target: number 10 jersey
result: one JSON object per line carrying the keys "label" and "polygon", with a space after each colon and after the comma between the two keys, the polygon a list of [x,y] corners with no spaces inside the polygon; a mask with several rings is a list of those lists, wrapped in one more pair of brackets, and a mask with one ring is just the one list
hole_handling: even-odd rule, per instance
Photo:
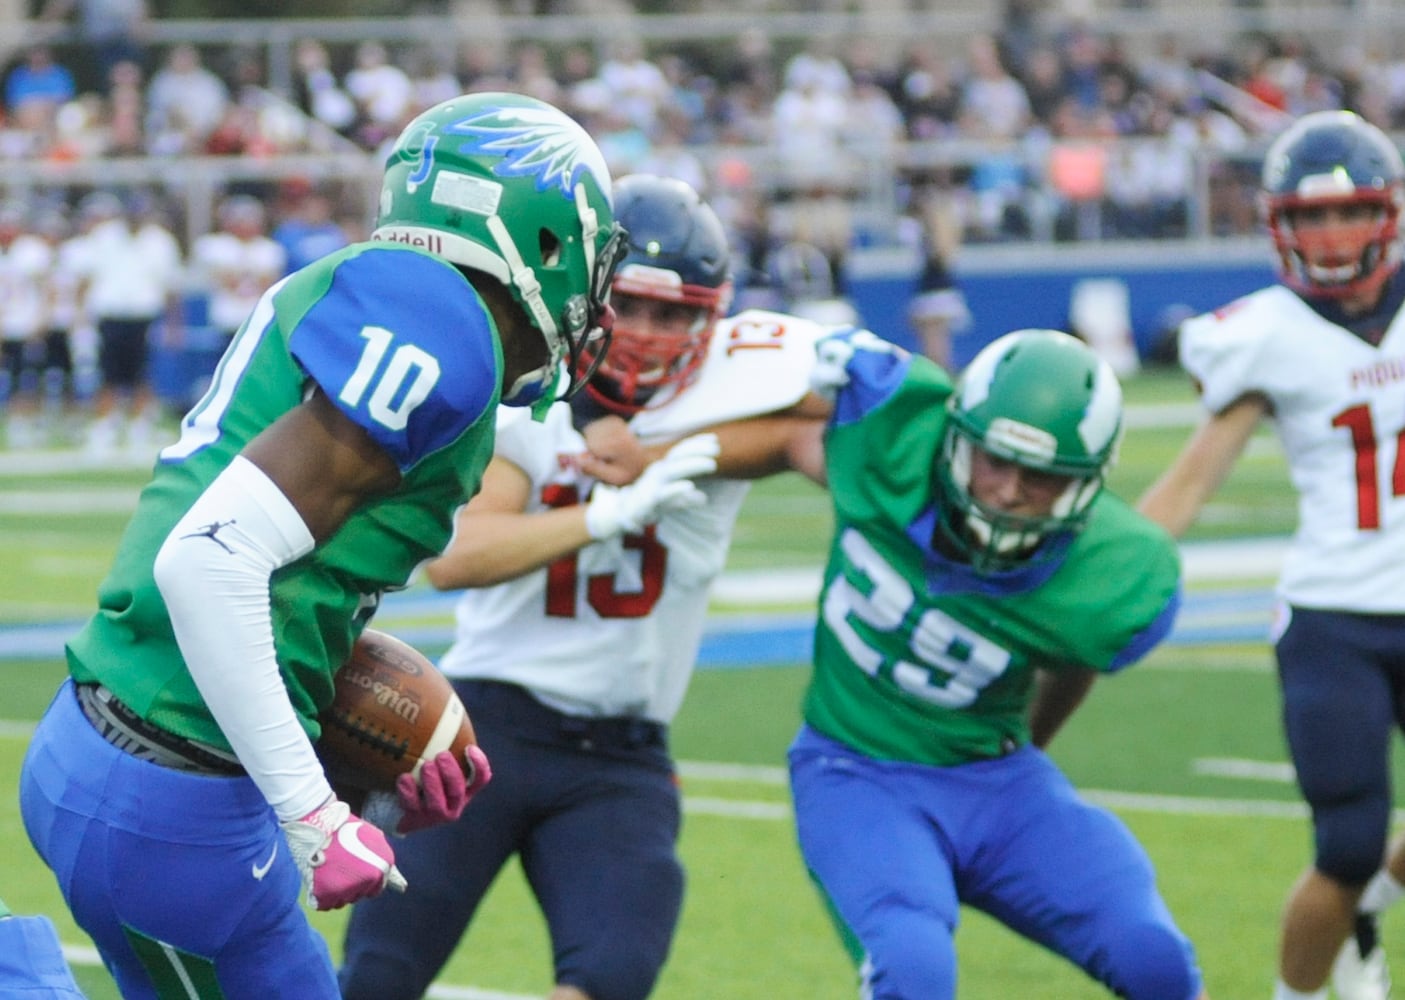
{"label": "number 10 jersey", "polygon": [[402,587],[416,564],[440,552],[450,537],[453,513],[475,491],[492,450],[493,422],[502,376],[502,354],[493,323],[477,293],[453,265],[417,250],[389,244],[358,244],[309,265],[267,291],[222,358],[208,391],[183,420],[179,441],[163,450],[120,543],[112,569],[99,588],[99,610],[66,648],[70,671],[78,681],[99,681],[147,720],[175,734],[229,748],[185,666],[151,569],[158,549],[188,508],[250,440],[306,399],[315,386],[392,456],[403,473],[398,489],[358,507],[335,534],[312,552],[273,573],[270,588],[272,626],[278,662],[294,708],[312,739],[320,735],[315,716],[332,700],[332,678],[385,590]]}

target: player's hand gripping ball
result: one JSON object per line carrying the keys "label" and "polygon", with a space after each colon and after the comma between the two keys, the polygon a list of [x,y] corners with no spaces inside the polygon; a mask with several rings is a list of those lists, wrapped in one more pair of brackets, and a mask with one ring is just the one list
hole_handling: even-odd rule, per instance
{"label": "player's hand gripping ball", "polygon": [[394,791],[399,775],[411,772],[418,780],[423,764],[445,750],[453,754],[472,785],[474,775],[469,774],[464,750],[477,741],[465,708],[447,678],[423,655],[406,643],[380,631],[366,629],[356,642],[346,663],[334,674],[334,702],[321,716],[322,734],[316,746],[331,782],[364,791]]}

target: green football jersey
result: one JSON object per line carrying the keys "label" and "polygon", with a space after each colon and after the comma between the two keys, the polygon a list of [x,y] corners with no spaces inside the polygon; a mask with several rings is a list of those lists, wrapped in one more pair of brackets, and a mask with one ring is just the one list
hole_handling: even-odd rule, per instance
{"label": "green football jersey", "polygon": [[1083,531],[1045,539],[1051,555],[1014,570],[984,576],[934,550],[933,462],[940,453],[951,383],[938,367],[918,357],[883,361],[887,370],[870,378],[862,363],[851,366],[853,381],[841,391],[826,442],[826,464],[836,523],[821,595],[814,654],[814,674],[804,702],[805,720],[814,728],[875,758],[944,766],[997,756],[1030,741],[1027,715],[1037,668],[1115,670],[1139,658],[1168,632],[1180,602],[1179,554],[1171,537],[1110,493],[1101,494]]}
{"label": "green football jersey", "polygon": [[402,587],[417,564],[440,553],[450,538],[454,513],[476,490],[491,453],[503,365],[498,333],[481,299],[458,270],[442,260],[406,246],[357,244],[306,267],[268,290],[221,360],[209,390],[184,419],[179,440],[162,452],[98,594],[99,610],[66,648],[70,671],[77,681],[98,681],[144,718],[172,732],[226,749],[229,745],[205,706],[177,646],[165,604],[153,579],[153,561],[169,532],[197,498],[248,442],[307,397],[315,384],[395,458],[403,476],[396,491],[359,507],[329,540],[274,574],[270,586],[273,633],[278,662],[294,708],[313,740],[321,733],[316,718],[332,698],[332,677],[387,590]]}

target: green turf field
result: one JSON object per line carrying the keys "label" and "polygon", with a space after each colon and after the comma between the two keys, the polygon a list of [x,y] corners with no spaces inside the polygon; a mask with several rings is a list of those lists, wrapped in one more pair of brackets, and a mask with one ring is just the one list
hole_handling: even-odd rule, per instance
{"label": "green turf field", "polygon": [[[1208,647],[1166,646],[1134,670],[1102,682],[1054,746],[1055,756],[1087,793],[1112,806],[1140,836],[1158,865],[1167,899],[1199,949],[1211,995],[1220,1000],[1268,996],[1272,979],[1279,908],[1309,852],[1307,823],[1286,772],[1269,651],[1258,643]],[[795,665],[700,671],[674,731],[687,811],[682,847],[690,881],[682,926],[658,992],[659,1000],[839,1000],[856,996],[855,980],[797,858],[782,772],[784,749],[795,728],[805,669]],[[86,612],[144,473],[73,468],[40,474],[9,471],[0,455],[0,537],[8,571],[0,577],[0,627],[73,621]],[[43,912],[54,918],[92,1000],[111,1000],[117,995],[67,915],[49,873],[29,851],[15,804],[15,784],[29,728],[63,674],[55,657],[0,662],[0,838],[11,847],[0,861],[0,894],[17,912]],[[502,878],[434,994],[447,1000],[542,996],[550,984],[549,957],[540,920],[515,869]],[[1075,971],[974,913],[968,913],[958,938],[962,1000],[1062,1000],[1103,995]],[[743,514],[729,565],[738,570],[813,568],[825,546],[829,519],[823,493],[792,476],[758,484]],[[1267,436],[1260,439],[1194,533],[1200,539],[1287,534],[1295,507],[1275,445]],[[1113,485],[1133,497],[1171,457],[1189,425],[1142,427],[1134,420]],[[1151,374],[1128,384],[1129,400],[1171,407],[1191,402],[1183,377]],[[1405,936],[1395,932],[1398,916],[1386,922],[1386,941],[1396,966],[1405,970]],[[315,916],[337,952],[342,915]]]}

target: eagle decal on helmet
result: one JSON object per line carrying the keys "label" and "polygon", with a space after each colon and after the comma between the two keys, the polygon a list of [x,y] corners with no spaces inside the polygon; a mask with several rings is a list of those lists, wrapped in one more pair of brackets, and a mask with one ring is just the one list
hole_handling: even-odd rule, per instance
{"label": "eagle decal on helmet", "polygon": [[[609,286],[624,249],[624,233],[614,219],[611,180],[605,158],[586,131],[565,113],[536,98],[504,92],[480,92],[449,99],[424,112],[407,125],[388,154],[373,239],[418,249],[497,281],[512,294],[548,347],[542,365],[503,390],[502,400],[510,405],[530,405],[554,384],[562,362],[572,374],[587,343],[605,342],[613,317],[608,305]],[[574,373],[566,395],[579,387]]]}
{"label": "eagle decal on helmet", "polygon": [[435,162],[434,152],[439,140],[433,133],[433,123],[425,122],[418,126],[419,134],[405,141],[407,146],[418,145],[420,151],[417,165],[406,179],[406,189],[413,194],[421,184],[429,177]]}
{"label": "eagle decal on helmet", "polygon": [[602,153],[581,126],[550,108],[504,107],[485,109],[446,127],[444,133],[466,137],[467,141],[458,149],[461,154],[502,157],[492,171],[500,177],[533,177],[539,192],[555,187],[569,201],[582,173],[588,171],[602,187],[609,191],[610,175]]}

